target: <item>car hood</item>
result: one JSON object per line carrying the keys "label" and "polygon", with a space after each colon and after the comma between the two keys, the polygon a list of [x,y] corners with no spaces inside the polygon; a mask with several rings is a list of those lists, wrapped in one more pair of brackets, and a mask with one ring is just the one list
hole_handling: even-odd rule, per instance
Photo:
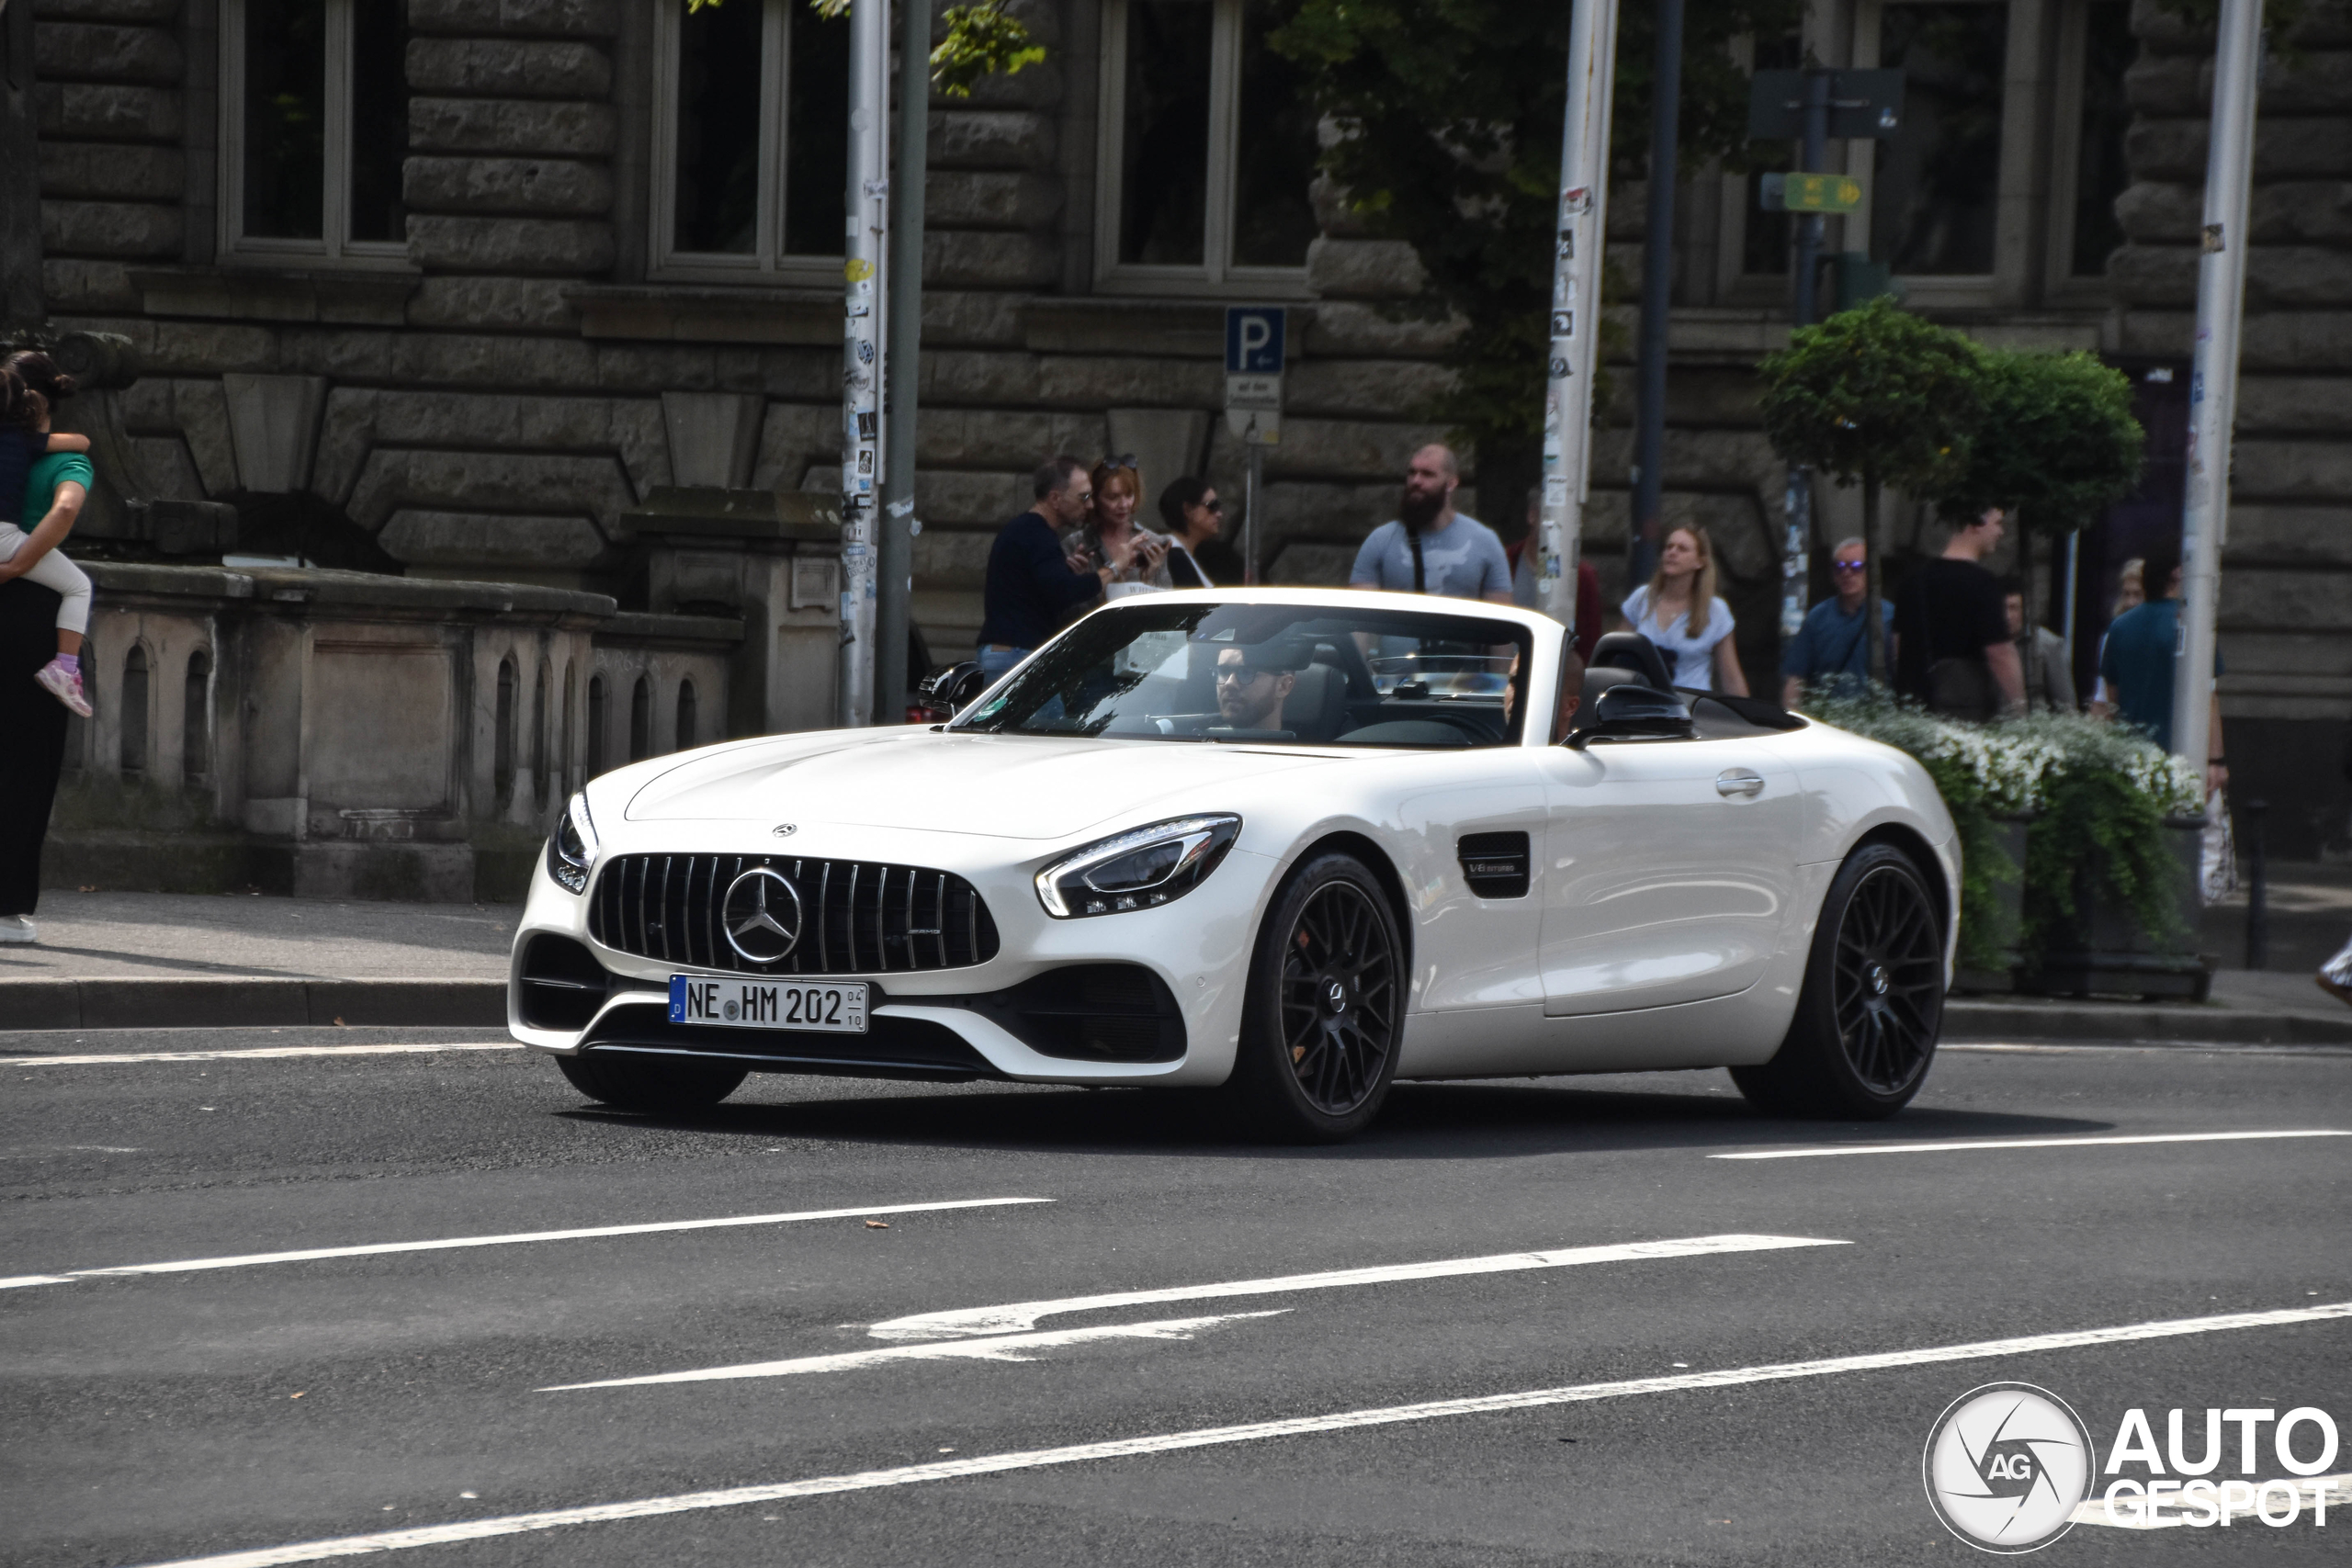
{"label": "car hood", "polygon": [[624,813],[630,821],[752,819],[916,829],[1033,840],[1065,839],[1114,819],[1131,821],[1153,801],[1167,801],[1167,812],[1238,808],[1235,790],[1267,777],[1340,762],[1334,756],[1217,745],[893,730],[785,737],[705,753],[657,775],[635,793]]}

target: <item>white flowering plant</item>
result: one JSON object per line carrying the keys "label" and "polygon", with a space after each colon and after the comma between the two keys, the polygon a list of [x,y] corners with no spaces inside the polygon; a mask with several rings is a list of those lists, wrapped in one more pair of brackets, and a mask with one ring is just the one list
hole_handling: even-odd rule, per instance
{"label": "white flowering plant", "polygon": [[[2049,714],[1989,725],[1953,721],[1882,694],[1809,703],[1808,716],[1899,749],[1918,761],[1935,781],[1962,836],[1963,860],[1961,952],[1967,968],[2006,967],[2010,948],[2030,970],[2043,953],[2069,946],[2079,924],[2078,889],[2094,885],[2129,908],[2152,940],[2177,938],[2186,933],[2172,850],[2165,837],[2165,821],[2204,812],[2203,779],[2193,766],[2159,750],[2137,729],[2078,715]],[[2004,845],[2003,821],[2028,819],[2026,864],[2016,865]],[[1999,892],[2023,874],[2021,917],[2012,923]]]}

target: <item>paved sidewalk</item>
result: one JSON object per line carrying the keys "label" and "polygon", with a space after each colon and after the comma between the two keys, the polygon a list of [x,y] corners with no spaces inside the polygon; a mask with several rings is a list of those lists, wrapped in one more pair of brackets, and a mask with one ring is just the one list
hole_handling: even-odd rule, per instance
{"label": "paved sidewalk", "polygon": [[515,907],[322,901],[268,897],[50,891],[41,895],[37,944],[0,946],[0,1028],[227,1027],[300,1024],[503,1026],[507,955],[519,913]]}
{"label": "paved sidewalk", "polygon": [[[40,943],[0,947],[0,1030],[319,1025],[503,1027],[507,956],[519,912],[514,906],[318,901],[275,897],[51,892],[41,895]],[[2203,1005],[2008,997],[1955,998],[1949,1006],[1945,1035],[1957,1041],[2130,1041],[2352,1044],[2352,1010],[2315,987],[2309,969],[2337,946],[2352,916],[2352,870],[2295,866],[2296,881],[2273,880],[2273,968],[2257,974],[2227,967],[2215,975],[2212,1001]],[[2205,946],[2231,963],[2242,958],[2243,899],[2207,912]]]}

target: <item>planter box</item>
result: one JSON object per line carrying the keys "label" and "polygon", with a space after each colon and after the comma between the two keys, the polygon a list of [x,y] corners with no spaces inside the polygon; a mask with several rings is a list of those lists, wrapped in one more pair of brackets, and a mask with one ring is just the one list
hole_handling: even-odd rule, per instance
{"label": "planter box", "polygon": [[2079,932],[2086,945],[2077,950],[2046,952],[2039,970],[2018,975],[2016,989],[2034,994],[2062,996],[2109,995],[2203,1001],[2210,992],[2211,964],[2196,952],[2199,869],[2203,818],[2167,818],[2164,829],[2171,842],[2177,931],[2161,939],[2143,931],[2132,910],[2107,896],[2096,860],[2085,867],[2075,891]]}
{"label": "planter box", "polygon": [[2018,875],[1996,887],[1996,901],[2002,928],[2012,939],[2001,948],[2002,961],[1996,969],[1962,969],[1955,977],[1954,991],[1979,994],[2000,994],[2017,991],[2018,954],[2013,942],[2021,923],[2028,832],[2032,819],[2029,817],[1994,818],[1995,830]]}

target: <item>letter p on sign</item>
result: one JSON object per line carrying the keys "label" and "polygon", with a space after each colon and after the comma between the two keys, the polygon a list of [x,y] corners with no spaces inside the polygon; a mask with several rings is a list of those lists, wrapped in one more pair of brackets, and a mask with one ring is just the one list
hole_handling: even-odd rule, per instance
{"label": "letter p on sign", "polygon": [[1228,307],[1226,322],[1226,370],[1227,375],[1281,375],[1284,369],[1286,312],[1282,307]]}

